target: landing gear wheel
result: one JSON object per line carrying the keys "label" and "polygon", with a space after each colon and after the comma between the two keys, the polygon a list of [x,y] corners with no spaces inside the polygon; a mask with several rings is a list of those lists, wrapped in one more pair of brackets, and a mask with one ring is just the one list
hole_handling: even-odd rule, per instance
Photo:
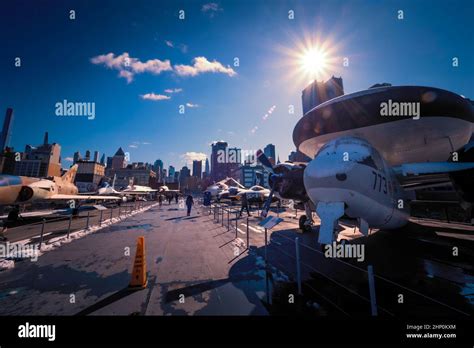
{"label": "landing gear wheel", "polygon": [[307,224],[307,216],[305,215],[301,215],[299,219],[299,227],[303,232],[307,232],[311,231],[311,225]]}

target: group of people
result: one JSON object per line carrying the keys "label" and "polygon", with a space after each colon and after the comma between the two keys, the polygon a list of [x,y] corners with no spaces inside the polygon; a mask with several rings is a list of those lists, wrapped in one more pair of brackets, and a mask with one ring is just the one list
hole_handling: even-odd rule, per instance
{"label": "group of people", "polygon": [[[186,199],[185,203],[187,207],[187,216],[190,216],[192,207],[194,205],[194,201],[192,195],[188,195]],[[169,195],[165,197],[167,198],[169,205],[170,205],[174,197],[176,204],[179,202],[179,195],[177,194],[173,195],[175,196]],[[160,194],[158,197],[158,201],[160,206],[162,206],[163,202],[163,195]]]}
{"label": "group of people", "polygon": [[[179,197],[178,193],[173,196],[171,195],[166,196],[167,201],[168,199],[169,206],[172,202],[173,198],[174,198],[176,203],[178,203]],[[161,206],[163,202],[164,199],[163,195],[159,194],[158,199],[159,205]]]}

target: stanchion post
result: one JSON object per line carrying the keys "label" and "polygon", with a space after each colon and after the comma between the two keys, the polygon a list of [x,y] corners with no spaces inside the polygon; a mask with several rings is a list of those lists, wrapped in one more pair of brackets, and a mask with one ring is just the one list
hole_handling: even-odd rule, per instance
{"label": "stanchion post", "polygon": [[239,237],[238,236],[238,215],[236,211],[236,218],[235,231],[236,235],[235,233],[235,238]]}
{"label": "stanchion post", "polygon": [[73,215],[71,213],[69,220],[67,235],[68,240],[69,238],[69,237],[71,229]]}
{"label": "stanchion post", "polygon": [[298,295],[302,295],[301,280],[301,273],[300,256],[300,252],[299,237],[297,237],[295,238],[296,258],[296,269],[297,279]]}
{"label": "stanchion post", "polygon": [[371,312],[372,316],[376,316],[378,315],[377,310],[376,299],[375,288],[374,277],[373,268],[372,264],[367,266],[368,274],[369,290],[370,294]]}
{"label": "stanchion post", "polygon": [[39,250],[41,250],[42,245],[43,241],[43,238],[45,226],[45,221],[46,221],[43,217],[42,224],[40,238]]}
{"label": "stanchion post", "polygon": [[88,210],[86,224],[86,229],[89,229],[89,221],[90,217],[90,213]]}
{"label": "stanchion post", "polygon": [[246,223],[247,221],[246,231],[247,245],[247,249],[249,249],[249,218],[247,215],[247,219]]}
{"label": "stanchion post", "polygon": [[265,260],[265,267],[267,267],[267,245],[268,247],[267,243],[268,239],[267,238],[267,228],[265,228],[265,247],[264,252],[265,250],[264,254]]}
{"label": "stanchion post", "polygon": [[228,207],[227,208],[227,231],[231,230],[230,229],[230,211]]}
{"label": "stanchion post", "polygon": [[99,226],[103,225],[102,224],[103,214],[103,210],[100,211]]}

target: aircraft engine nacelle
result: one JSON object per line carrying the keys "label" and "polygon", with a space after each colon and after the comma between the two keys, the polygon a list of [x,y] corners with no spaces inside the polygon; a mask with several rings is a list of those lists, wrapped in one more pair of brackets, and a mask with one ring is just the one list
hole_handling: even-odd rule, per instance
{"label": "aircraft engine nacelle", "polygon": [[[474,204],[474,169],[470,169],[468,170],[454,172],[450,173],[450,177],[454,184],[456,190],[463,200]],[[474,162],[474,142],[473,140],[461,149],[454,153],[453,156],[457,154],[457,158],[452,157],[450,160],[452,161],[456,160],[461,163],[470,162]]]}
{"label": "aircraft engine nacelle", "polygon": [[308,200],[308,196],[304,187],[304,179],[303,181],[304,171],[305,167],[300,165],[283,164],[275,166],[274,170],[277,175],[276,177],[270,176],[269,179],[269,184],[272,188],[275,180],[276,180],[275,189],[276,195],[280,197],[278,198],[300,201],[304,202]]}
{"label": "aircraft engine nacelle", "polygon": [[49,192],[39,187],[23,186],[20,190],[17,199],[17,201],[23,203],[34,200],[47,198]]}

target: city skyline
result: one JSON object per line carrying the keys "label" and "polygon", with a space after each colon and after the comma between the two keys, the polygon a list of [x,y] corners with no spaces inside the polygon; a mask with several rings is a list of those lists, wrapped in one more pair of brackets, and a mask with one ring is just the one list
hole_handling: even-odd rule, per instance
{"label": "city skyline", "polygon": [[[13,107],[15,115],[10,142],[20,152],[26,144],[41,143],[41,133],[49,131],[50,137],[62,147],[62,167],[70,167],[75,150],[93,148],[109,156],[122,146],[133,162],[153,162],[160,157],[167,166],[191,165],[196,156],[209,156],[211,142],[222,139],[244,150],[256,150],[270,143],[276,145],[283,160],[294,150],[291,131],[302,115],[301,92],[309,82],[309,76],[301,76],[291,57],[308,38],[318,38],[330,46],[334,62],[319,81],[334,76],[342,76],[346,93],[362,90],[376,83],[388,82],[394,85],[429,85],[449,90],[473,99],[474,88],[469,78],[473,73],[472,38],[464,28],[470,21],[469,10],[459,14],[455,6],[441,1],[413,3],[406,1],[380,3],[375,1],[317,2],[276,1],[271,6],[256,1],[251,8],[235,3],[224,2],[211,12],[202,10],[206,2],[164,1],[159,3],[139,1],[132,6],[118,2],[84,3],[79,1],[65,4],[47,0],[40,9],[29,7],[27,2],[17,1],[14,6],[8,1],[0,35],[9,51],[0,56],[4,78],[0,84],[2,108]],[[94,103],[94,118],[59,116],[55,105],[64,101]],[[185,10],[185,20],[178,19],[180,9]],[[452,66],[453,57],[460,59],[457,67]],[[185,114],[178,113],[180,105],[185,106]],[[397,18],[400,8],[404,14],[403,20]],[[75,19],[70,19],[70,9],[75,10]],[[343,66],[344,57],[349,58],[349,66]],[[294,11],[294,19],[287,18],[290,10]],[[34,31],[25,32],[24,27],[35,27]],[[294,114],[288,113],[289,105],[294,106]],[[460,1],[468,9],[472,2]],[[366,24],[362,29],[358,24],[361,20]]]}

